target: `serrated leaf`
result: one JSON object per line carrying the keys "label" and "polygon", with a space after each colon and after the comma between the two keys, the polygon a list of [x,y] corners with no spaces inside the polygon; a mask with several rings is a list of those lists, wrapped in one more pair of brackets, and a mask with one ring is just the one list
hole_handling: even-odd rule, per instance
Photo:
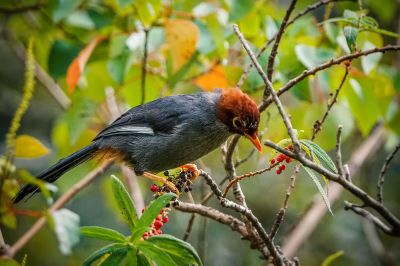
{"label": "serrated leaf", "polygon": [[303,139],[299,141],[311,149],[312,151],[318,158],[320,160],[326,164],[330,170],[336,173],[337,173],[337,169],[335,164],[326,152],[320,147],[315,143],[311,141],[306,139]]}
{"label": "serrated leaf", "polygon": [[155,245],[149,242],[145,241],[140,241],[140,242],[137,247],[145,256],[149,258],[157,264],[157,266],[173,266],[177,265],[173,259],[165,252],[161,249]]}
{"label": "serrated leaf", "polygon": [[39,140],[31,136],[27,135],[20,135],[16,138],[15,149],[15,157],[20,158],[34,158],[43,156],[49,153],[50,151],[47,147],[42,144]]}
{"label": "serrated leaf", "polygon": [[312,170],[302,165],[303,168],[308,174],[311,178],[312,180],[315,184],[327,208],[332,215],[333,215],[330,205],[329,200],[325,191],[319,181],[317,177],[313,172]]}
{"label": "serrated leaf", "polygon": [[132,241],[135,241],[139,239],[148,229],[150,225],[153,221],[155,218],[166,205],[166,204],[170,202],[172,198],[176,197],[177,196],[173,193],[165,193],[151,203],[146,209],[138,222],[135,230],[133,233],[132,237]]}
{"label": "serrated leaf", "polygon": [[83,236],[100,239],[104,240],[109,241],[119,242],[122,243],[126,241],[126,237],[120,233],[114,230],[107,228],[95,226],[86,226],[80,228],[80,232]]}
{"label": "serrated leaf", "polygon": [[148,238],[144,241],[152,243],[170,255],[173,260],[177,262],[178,265],[203,265],[197,253],[193,247],[188,243],[173,236],[169,235],[159,235]]}
{"label": "serrated leaf", "polygon": [[75,213],[67,209],[61,209],[52,213],[54,224],[54,230],[56,234],[59,244],[59,248],[62,254],[70,254],[73,246],[78,243],[80,238],[79,227],[80,217]]}
{"label": "serrated leaf", "polygon": [[94,262],[102,257],[107,254],[112,254],[124,252],[128,251],[130,248],[128,245],[119,243],[115,243],[106,246],[94,252],[87,258],[85,260],[83,263],[83,266],[90,266]]}
{"label": "serrated leaf", "polygon": [[343,30],[344,35],[346,40],[346,42],[350,50],[350,51],[354,51],[356,48],[356,41],[358,33],[358,29],[354,27],[350,26],[345,26]]}
{"label": "serrated leaf", "polygon": [[125,187],[119,179],[113,175],[111,177],[111,182],[114,196],[125,220],[128,224],[129,228],[133,231],[138,223],[138,218],[136,210],[134,203]]}

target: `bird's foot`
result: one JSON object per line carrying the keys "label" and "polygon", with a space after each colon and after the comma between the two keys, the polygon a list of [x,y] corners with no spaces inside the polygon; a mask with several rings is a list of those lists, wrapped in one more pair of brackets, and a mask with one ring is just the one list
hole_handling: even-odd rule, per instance
{"label": "bird's foot", "polygon": [[190,174],[190,181],[194,181],[200,174],[200,172],[195,164],[186,164],[182,166],[181,167],[183,172]]}
{"label": "bird's foot", "polygon": [[156,175],[148,172],[144,172],[143,175],[143,176],[156,182],[159,182],[163,184],[163,185],[168,187],[170,191],[174,192],[178,197],[180,194],[180,192],[175,185],[175,184],[162,177]]}

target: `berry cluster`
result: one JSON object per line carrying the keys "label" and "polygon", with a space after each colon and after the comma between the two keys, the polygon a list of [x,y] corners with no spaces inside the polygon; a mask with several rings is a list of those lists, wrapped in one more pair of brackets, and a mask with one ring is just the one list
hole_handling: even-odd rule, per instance
{"label": "berry cluster", "polygon": [[[270,160],[270,164],[273,165],[278,165],[278,170],[277,168],[276,172],[279,176],[286,168],[285,161],[288,165],[292,160],[293,159],[284,154],[280,153],[275,157]],[[289,146],[285,148],[285,150],[292,151],[293,149],[292,145],[289,145]]]}
{"label": "berry cluster", "polygon": [[[179,174],[175,175],[170,175],[169,171],[165,171],[164,174],[168,181],[174,184],[180,193],[184,192],[188,192],[192,190],[192,178],[194,177],[194,173],[193,172],[189,170],[185,171],[182,170]],[[154,194],[155,192],[155,199],[164,193],[166,193],[170,192],[170,188],[168,186],[164,185],[159,186],[155,184],[150,185],[150,189]],[[172,202],[177,204],[177,201]]]}
{"label": "berry cluster", "polygon": [[[169,213],[170,209],[165,208],[160,211],[160,214],[158,214],[150,226],[150,230],[146,232],[143,234],[143,238],[144,240],[150,237],[155,235],[159,235],[163,233],[161,229],[164,224],[168,222],[168,211]],[[143,213],[145,209],[142,209],[142,213]]]}

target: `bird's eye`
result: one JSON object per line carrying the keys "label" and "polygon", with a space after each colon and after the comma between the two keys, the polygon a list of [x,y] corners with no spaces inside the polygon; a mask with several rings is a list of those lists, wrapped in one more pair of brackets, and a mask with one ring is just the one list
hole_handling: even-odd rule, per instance
{"label": "bird's eye", "polygon": [[238,117],[235,117],[232,122],[233,126],[236,128],[244,128],[246,125],[246,123]]}

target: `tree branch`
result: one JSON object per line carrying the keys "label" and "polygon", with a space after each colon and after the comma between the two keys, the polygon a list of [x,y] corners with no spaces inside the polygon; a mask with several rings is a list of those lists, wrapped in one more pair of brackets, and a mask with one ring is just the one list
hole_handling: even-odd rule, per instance
{"label": "tree branch", "polygon": [[385,174],[388,168],[390,163],[400,148],[400,144],[398,144],[393,151],[393,152],[388,155],[381,169],[378,181],[377,188],[378,192],[377,193],[377,199],[379,202],[383,202],[383,187],[385,179]]}
{"label": "tree branch", "polygon": [[[73,198],[73,197],[90,184],[99,176],[105,172],[113,163],[113,161],[106,161],[86,175],[84,178],[74,185],[53,204],[49,209],[50,212],[55,212],[61,208]],[[13,257],[22,247],[26,245],[31,238],[38,233],[43,226],[47,223],[47,219],[44,215],[36,221],[34,225],[19,238],[9,249],[9,254]]]}

